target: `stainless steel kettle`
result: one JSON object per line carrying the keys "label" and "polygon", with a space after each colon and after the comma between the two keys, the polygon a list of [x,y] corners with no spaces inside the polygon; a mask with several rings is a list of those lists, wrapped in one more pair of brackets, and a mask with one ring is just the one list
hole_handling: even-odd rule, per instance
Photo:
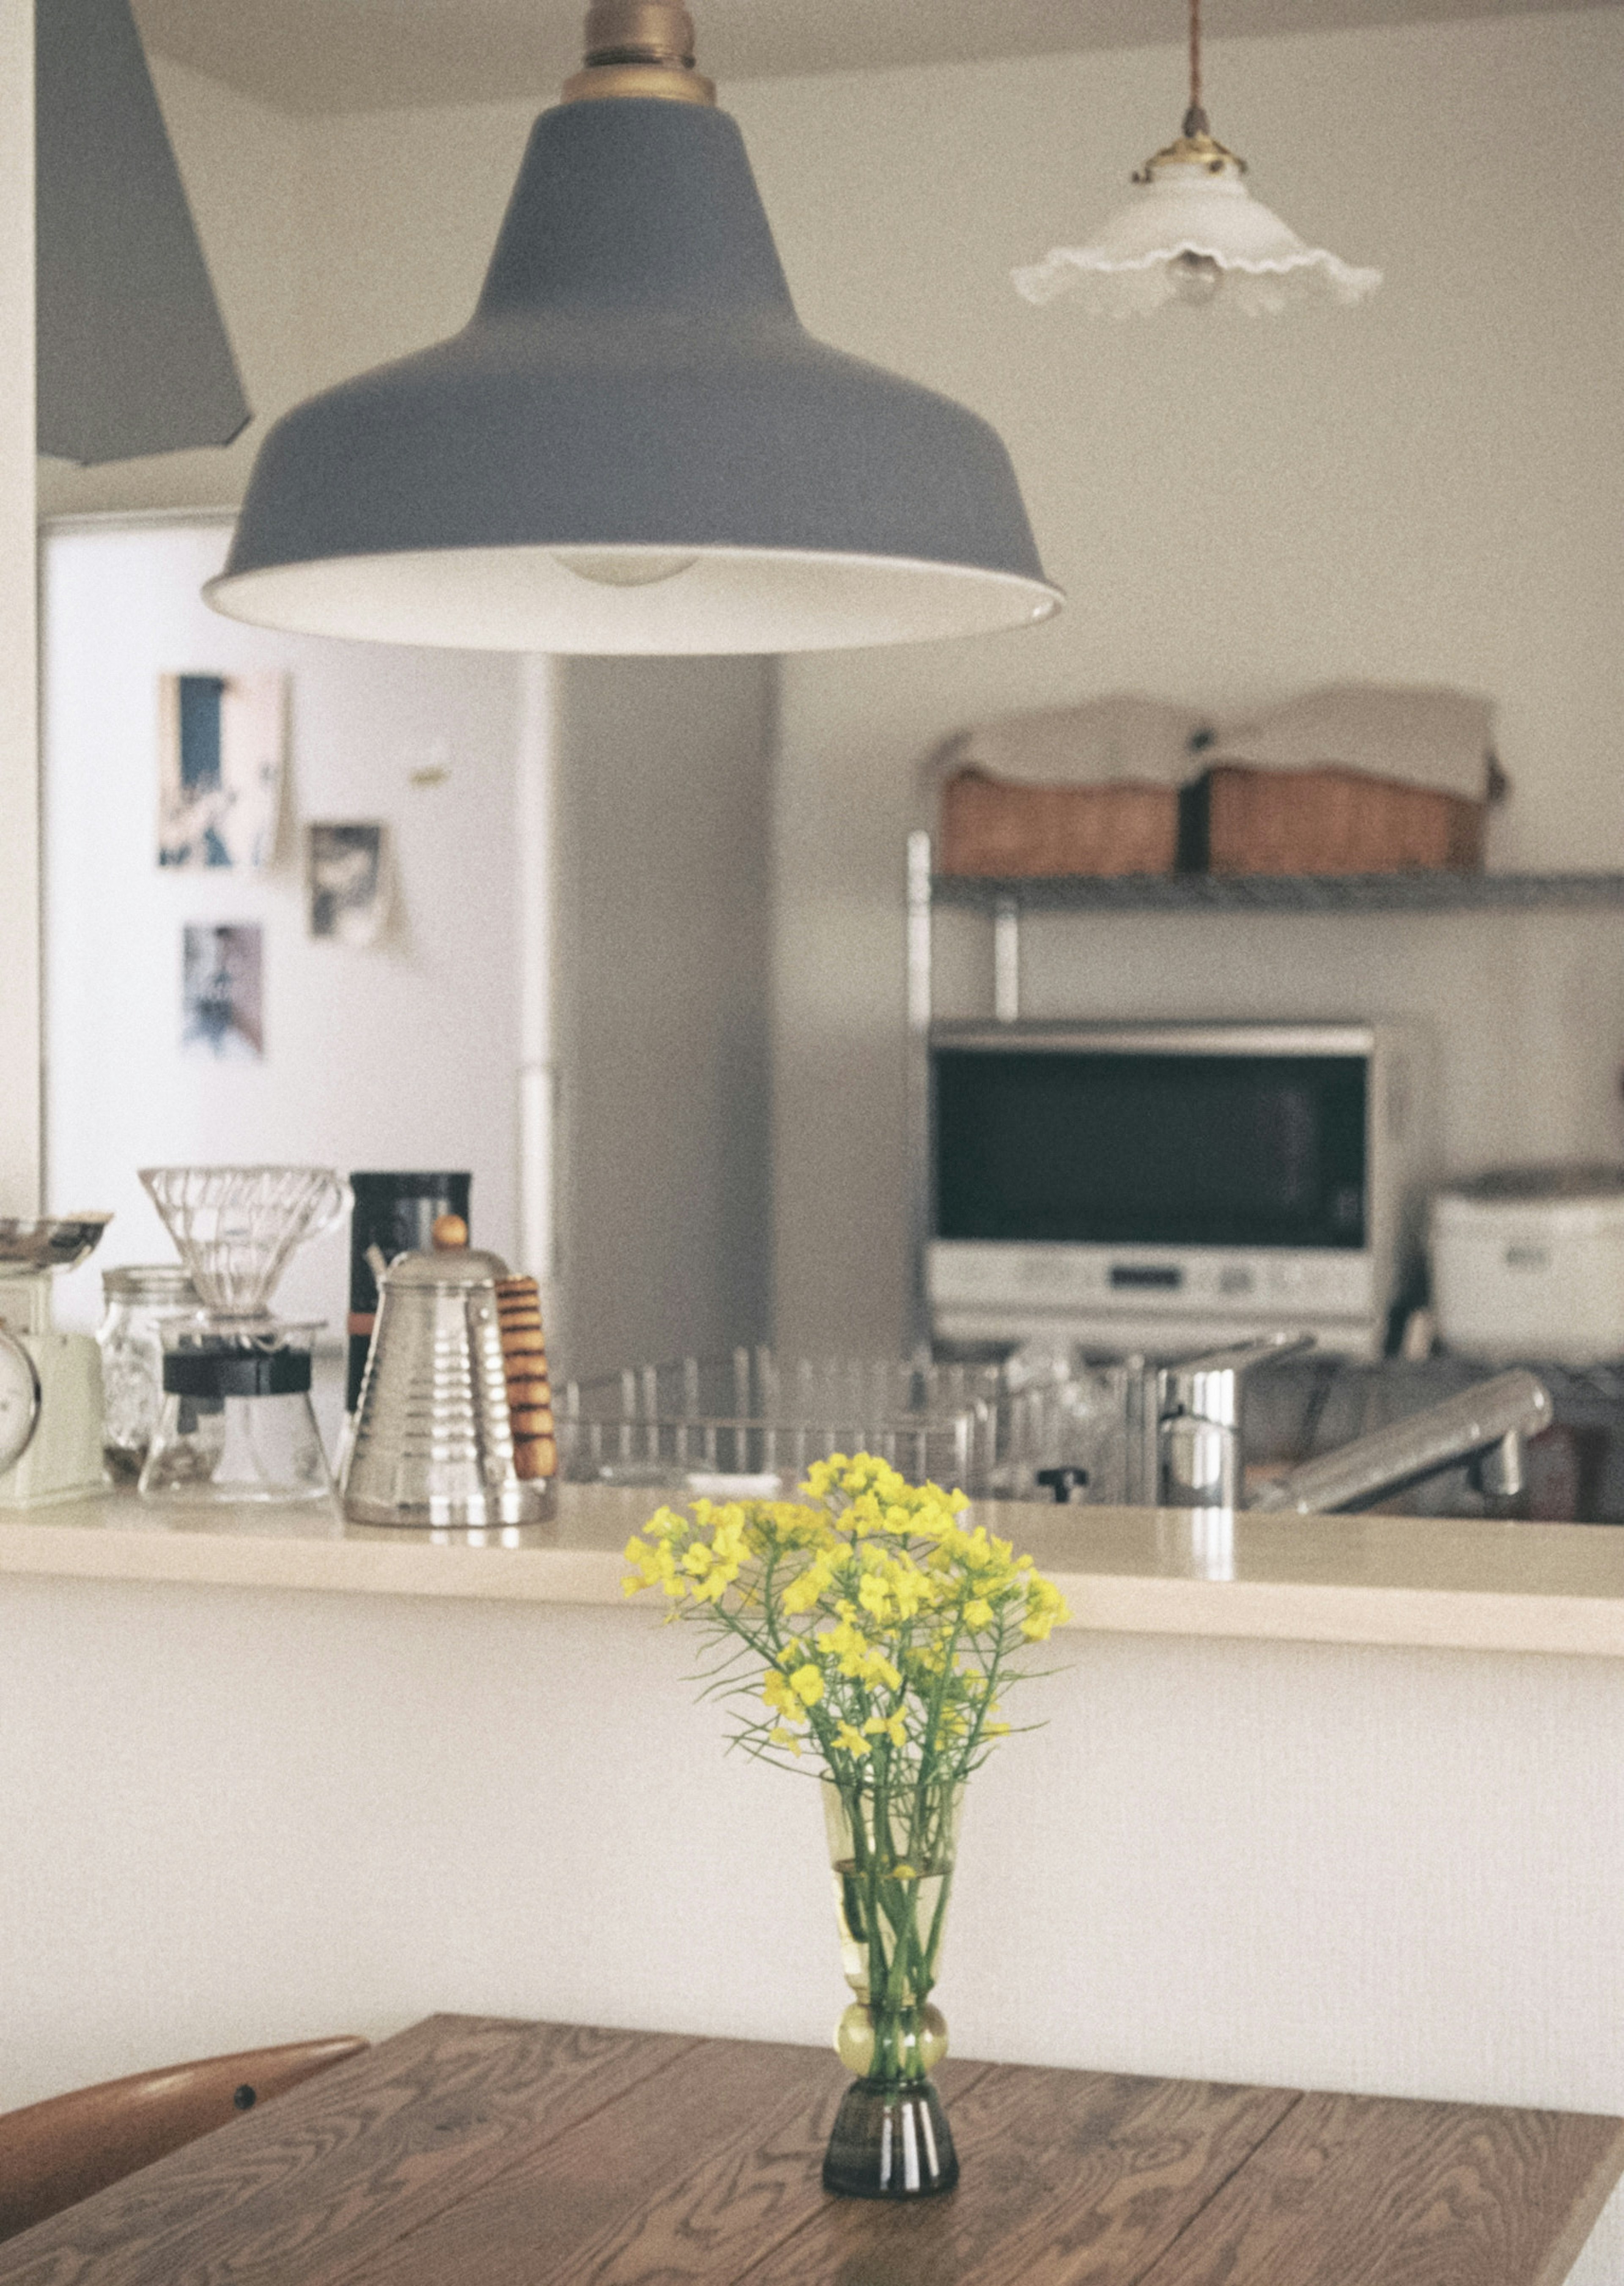
{"label": "stainless steel kettle", "polygon": [[501,1258],[492,1253],[455,1246],[398,1256],[379,1280],[379,1304],[341,1488],[344,1515],[353,1522],[383,1525],[472,1527],[540,1523],[553,1513],[556,1454],[539,1298],[534,1281],[510,1277]]}

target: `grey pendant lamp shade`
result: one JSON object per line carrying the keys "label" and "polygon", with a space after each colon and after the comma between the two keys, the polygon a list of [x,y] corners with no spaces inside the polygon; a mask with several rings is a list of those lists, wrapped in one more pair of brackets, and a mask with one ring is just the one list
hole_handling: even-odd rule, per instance
{"label": "grey pendant lamp shade", "polygon": [[[962,635],[1046,619],[1060,600],[1043,572],[1006,452],[989,425],[949,399],[814,341],[798,322],[737,129],[691,77],[671,100],[647,51],[605,46],[597,8],[604,100],[590,67],[536,123],[473,319],[456,337],[312,398],[276,423],[261,449],[225,569],[206,592],[229,615],[302,631],[411,643],[591,653],[777,652]],[[639,25],[687,18],[640,0]]]}
{"label": "grey pendant lamp shade", "polygon": [[37,445],[41,453],[91,464],[230,442],[250,417],[128,0],[38,0],[35,8]]}

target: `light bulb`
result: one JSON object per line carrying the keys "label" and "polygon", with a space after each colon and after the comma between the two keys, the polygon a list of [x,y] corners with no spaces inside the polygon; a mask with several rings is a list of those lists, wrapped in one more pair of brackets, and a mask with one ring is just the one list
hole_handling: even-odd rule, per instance
{"label": "light bulb", "polygon": [[1191,307],[1209,304],[1219,290],[1223,277],[1222,267],[1213,256],[1186,248],[1178,254],[1170,267],[1174,287],[1174,299]]}
{"label": "light bulb", "polygon": [[594,584],[611,587],[638,587],[674,579],[691,567],[697,559],[695,555],[643,549],[607,548],[556,551],[556,560],[577,576]]}

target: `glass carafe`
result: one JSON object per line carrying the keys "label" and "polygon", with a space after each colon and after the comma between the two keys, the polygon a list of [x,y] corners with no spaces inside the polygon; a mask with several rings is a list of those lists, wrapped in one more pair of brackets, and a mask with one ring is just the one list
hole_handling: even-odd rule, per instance
{"label": "glass carafe", "polygon": [[225,1330],[221,1320],[202,1315],[165,1328],[162,1411],[138,1485],[142,1496],[186,1503],[292,1502],[326,1498],[333,1483],[311,1400],[312,1348],[319,1324],[266,1320],[255,1329]]}

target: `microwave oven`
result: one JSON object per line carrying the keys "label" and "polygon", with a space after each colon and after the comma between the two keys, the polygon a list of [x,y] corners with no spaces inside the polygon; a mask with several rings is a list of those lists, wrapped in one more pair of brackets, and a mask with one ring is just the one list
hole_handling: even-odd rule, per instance
{"label": "microwave oven", "polygon": [[1036,1342],[1100,1351],[1165,1352],[1223,1344],[1276,1328],[1313,1334],[1321,1346],[1352,1356],[1379,1356],[1412,1249],[1418,1167],[1412,1043],[1387,1027],[1343,1024],[1103,1024],[940,1022],[930,1029],[924,1288],[932,1337],[944,1345]]}

